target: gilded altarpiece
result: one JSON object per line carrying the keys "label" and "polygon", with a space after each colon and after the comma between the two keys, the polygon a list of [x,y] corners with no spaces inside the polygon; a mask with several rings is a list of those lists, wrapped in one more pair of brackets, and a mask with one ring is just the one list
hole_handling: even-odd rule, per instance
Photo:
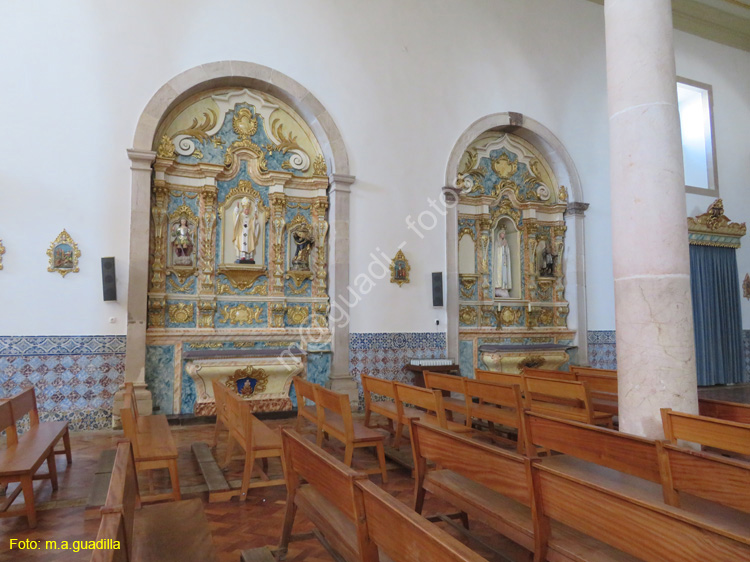
{"label": "gilded altarpiece", "polygon": [[524,139],[508,133],[488,132],[476,139],[463,154],[456,183],[460,190],[458,216],[459,306],[459,360],[463,376],[472,376],[475,368],[516,372],[525,365],[554,369],[563,366],[568,360],[567,348],[575,335],[567,326],[569,305],[566,299],[564,270],[566,229],[564,215],[568,201],[567,188],[558,184],[550,167],[536,149]]}
{"label": "gilded altarpiece", "polygon": [[291,376],[302,373],[315,382],[326,382],[330,371],[331,335],[328,324],[328,171],[320,146],[304,120],[284,103],[262,92],[239,88],[203,92],[178,105],[161,124],[153,146],[157,153],[152,186],[146,376],[155,404],[162,413],[213,414],[214,406],[211,380],[233,381],[244,399],[253,400],[257,411],[292,409]]}

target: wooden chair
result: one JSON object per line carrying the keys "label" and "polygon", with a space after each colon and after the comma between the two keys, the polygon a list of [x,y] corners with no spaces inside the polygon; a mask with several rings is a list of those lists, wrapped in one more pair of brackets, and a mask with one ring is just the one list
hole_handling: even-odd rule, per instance
{"label": "wooden chair", "polygon": [[[245,501],[249,490],[255,488],[286,484],[284,477],[271,479],[268,474],[268,458],[282,458],[282,445],[279,432],[271,429],[253,415],[251,411],[251,404],[240,397],[231,393],[226,387],[223,391],[226,405],[226,415],[229,434],[225,459],[223,466],[227,466],[232,459],[235,444],[239,445],[244,453],[241,458],[244,462],[243,476],[240,488],[216,494],[217,499],[224,497],[228,499],[238,494],[240,501]],[[252,473],[255,467],[255,460],[261,460],[263,466],[259,470],[260,480],[251,484]]]}
{"label": "wooden chair", "polygon": [[[496,383],[471,380],[465,380],[466,404],[468,409],[467,426],[472,427],[473,420],[481,420],[487,422],[491,431],[488,435],[494,440],[499,440],[506,444],[511,444],[516,447],[518,452],[522,453],[525,447],[522,422],[523,402],[519,385],[507,385]],[[494,433],[495,424],[516,430],[518,435],[516,441],[502,438]],[[478,401],[474,402],[475,397]]]}
{"label": "wooden chair", "polygon": [[355,486],[356,481],[368,479],[366,475],[351,469],[318,447],[314,446],[294,430],[285,429],[281,432],[287,485],[287,496],[285,516],[278,551],[280,560],[285,556],[290,542],[301,538],[291,534],[298,508],[316,527],[318,538],[329,551],[348,562],[378,562],[378,548],[369,540],[360,489]]}
{"label": "wooden chair", "polygon": [[364,480],[358,480],[355,486],[361,490],[367,529],[369,540],[376,545],[382,553],[395,562],[447,561],[466,562],[486,562],[486,560],[440,528],[409,509],[392,496],[371,482]]}
{"label": "wooden chair", "polygon": [[324,432],[345,444],[344,464],[351,467],[354,448],[375,447],[379,464],[379,469],[370,469],[364,473],[369,474],[381,473],[383,483],[387,483],[387,473],[385,464],[384,445],[384,435],[380,432],[353,421],[348,396],[318,386],[314,388],[318,417],[317,446],[322,446]]}
{"label": "wooden chair", "polygon": [[[58,489],[57,472],[55,458],[55,454],[65,454],[69,465],[72,461],[68,427],[68,422],[44,422],[40,423],[34,388],[32,387],[0,403],[0,431],[6,431],[6,448],[0,452],[0,486],[4,488],[8,484],[18,482],[18,486],[0,502],[0,517],[26,516],[30,528],[36,527],[37,522],[32,480],[49,479],[54,490]],[[15,424],[28,412],[30,420],[30,428],[19,438]],[[14,500],[22,491],[24,498],[24,509],[10,509]],[[45,474],[37,474],[38,470],[45,461],[49,471]],[[55,447],[62,438],[65,450],[55,452]]]}
{"label": "wooden chair", "polygon": [[158,415],[142,416],[138,414],[137,405],[131,384],[129,392],[127,383],[123,399],[123,406],[120,412],[124,434],[132,444],[136,467],[138,471],[166,468],[169,472],[172,489],[172,493],[155,494],[142,497],[142,501],[158,501],[166,499],[177,501],[181,499],[177,466],[177,449],[173,439],[165,416]]}
{"label": "wooden chair", "polygon": [[120,548],[95,549],[91,558],[91,562],[123,562],[132,561],[141,562],[163,560],[189,560],[214,561],[218,560],[213,544],[208,522],[203,511],[202,502],[199,498],[142,507],[138,487],[135,462],[130,443],[122,440],[118,445],[112,474],[105,504],[101,509],[101,519],[97,541],[118,541]]}
{"label": "wooden chair", "polygon": [[537,378],[524,376],[524,398],[526,408],[532,411],[590,424],[613,427],[612,414],[604,412],[598,412],[594,410],[586,383],[573,381]]}
{"label": "wooden chair", "polygon": [[699,398],[699,414],[703,416],[712,417],[740,423],[750,424],[750,404],[745,404],[711,399]]}
{"label": "wooden chair", "polygon": [[571,372],[533,368],[524,367],[522,373],[525,377],[529,377],[549,379],[571,381],[575,381],[576,379],[575,374]]}
{"label": "wooden chair", "polygon": [[[461,414],[465,420],[468,418],[468,408],[466,400],[465,378],[461,376],[443,374],[429,371],[424,371],[425,388],[440,390],[443,395],[443,405],[446,410],[446,415],[448,420],[452,421],[452,413],[456,412]],[[457,394],[461,396],[454,397],[450,394]]]}
{"label": "wooden chair", "polygon": [[[395,382],[396,398],[401,414],[396,430],[396,437],[394,441],[394,448],[399,448],[404,427],[409,427],[409,419],[418,419],[425,423],[436,425],[443,428],[460,433],[471,433],[472,429],[463,424],[447,420],[443,403],[443,397],[440,391]],[[421,410],[405,409],[409,404]]]}
{"label": "wooden chair", "polygon": [[[294,376],[293,381],[297,399],[297,420],[296,427],[297,431],[301,431],[302,427],[303,419],[308,421],[316,426],[316,431],[318,426],[318,418],[317,409],[315,405],[315,394],[314,390],[317,385],[304,379],[299,376]],[[307,404],[308,400],[312,405]]]}
{"label": "wooden chair", "polygon": [[677,445],[679,440],[691,442],[707,447],[745,456],[750,456],[750,424],[746,424],[709,417],[676,412],[668,408],[662,408],[661,412],[665,437],[667,442]]}

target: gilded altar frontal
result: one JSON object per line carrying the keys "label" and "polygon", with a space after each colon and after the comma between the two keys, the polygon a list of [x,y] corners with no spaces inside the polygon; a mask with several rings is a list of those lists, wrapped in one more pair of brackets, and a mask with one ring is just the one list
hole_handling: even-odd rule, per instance
{"label": "gilded altar frontal", "polygon": [[486,132],[472,142],[462,157],[456,184],[460,189],[458,220],[459,306],[460,359],[462,372],[471,373],[476,368],[518,373],[523,362],[532,359],[537,367],[558,368],[569,360],[566,350],[575,334],[567,325],[569,306],[565,293],[565,246],[566,228],[564,217],[568,202],[567,188],[559,184],[549,164],[535,147],[524,139],[509,133]]}
{"label": "gilded altar frontal", "polygon": [[304,371],[313,381],[326,381],[330,370],[330,331],[328,325],[328,188],[327,166],[318,142],[305,121],[283,102],[267,94],[243,88],[206,91],[177,105],[163,120],[155,138],[156,159],[152,186],[146,376],[156,406],[164,413],[213,414],[212,378],[237,381],[243,397],[257,402],[257,411],[290,410],[294,405],[289,395],[291,377]]}

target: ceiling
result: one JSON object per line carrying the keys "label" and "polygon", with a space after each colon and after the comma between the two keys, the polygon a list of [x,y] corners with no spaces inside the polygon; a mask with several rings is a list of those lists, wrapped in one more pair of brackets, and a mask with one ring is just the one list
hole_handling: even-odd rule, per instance
{"label": "ceiling", "polygon": [[[674,28],[701,37],[750,52],[750,0],[672,0]],[[589,0],[598,4],[603,4],[605,0]]]}

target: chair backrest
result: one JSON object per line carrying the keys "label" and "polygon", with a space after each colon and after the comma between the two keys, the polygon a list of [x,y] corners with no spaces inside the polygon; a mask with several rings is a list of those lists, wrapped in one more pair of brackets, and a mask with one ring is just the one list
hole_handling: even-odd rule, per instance
{"label": "chair backrest", "polygon": [[357,482],[357,487],[362,491],[365,515],[369,537],[393,562],[418,562],[426,560],[437,561],[448,560],[460,562],[486,562],[486,560],[440,528],[412,510],[370,481],[364,480]]}
{"label": "chair backrest", "polygon": [[11,405],[9,400],[4,400],[0,405],[0,432],[6,431],[6,442],[7,446],[17,445],[18,441],[18,437],[13,416]]}
{"label": "chair backrest", "polygon": [[427,462],[431,461],[442,468],[455,472],[473,481],[488,487],[501,494],[526,506],[531,506],[532,491],[530,475],[530,464],[532,460],[517,453],[485,444],[456,433],[414,420],[410,420],[410,427],[415,463],[415,485],[420,488],[427,472]]}
{"label": "chair backrest", "polygon": [[522,375],[520,374],[505,373],[493,371],[481,370],[477,369],[475,372],[475,379],[478,381],[491,382],[495,383],[512,385],[515,384],[522,386]]}
{"label": "chair backrest", "polygon": [[678,439],[744,455],[750,455],[750,424],[746,424],[713,418],[676,412],[668,408],[661,409],[665,440],[676,445]]}
{"label": "chair backrest", "polygon": [[120,547],[125,548],[128,554],[128,559],[132,559],[133,543],[133,523],[135,510],[140,504],[137,476],[132,450],[129,442],[123,441],[118,444],[110,482],[105,503],[101,510],[102,515],[113,514],[120,514],[122,518],[122,523],[124,530],[125,544]]}
{"label": "chair backrest", "polygon": [[366,402],[369,398],[371,393],[383,396],[388,398],[395,399],[395,392],[393,380],[382,379],[364,374],[362,374],[361,379]]}
{"label": "chair backrest", "polygon": [[527,442],[527,451],[535,451],[537,446],[568,455],[657,483],[661,482],[660,472],[655,441],[605,428],[551,416],[525,411],[523,415]]}
{"label": "chair backrest", "polygon": [[29,414],[31,427],[39,425],[39,418],[36,400],[34,387],[30,387],[9,399],[14,423],[19,421],[25,414]]}
{"label": "chair backrest", "polygon": [[527,377],[574,381],[576,380],[575,374],[571,372],[533,368],[523,367],[523,375]]}
{"label": "chair backrest", "polygon": [[604,393],[610,395],[616,396],[618,392],[618,385],[617,378],[609,375],[604,375],[597,373],[592,373],[587,371],[583,372],[579,372],[575,369],[574,373],[577,381],[582,382],[586,382],[591,393]]}
{"label": "chair backrest", "polygon": [[299,376],[295,376],[293,379],[294,386],[297,397],[298,409],[305,406],[304,400],[308,400],[313,403],[316,403],[315,394],[314,390],[316,386],[319,386],[304,379]]}
{"label": "chair backrest", "polygon": [[223,383],[216,379],[211,379],[215,402],[215,406],[217,419],[226,424],[228,422],[227,401],[227,389]]}
{"label": "chair backrest", "polygon": [[[320,386],[316,385],[314,389],[318,416],[318,426],[338,439],[347,442],[351,441],[354,435],[352,417],[348,395],[332,391]],[[331,415],[340,416],[343,422],[343,434],[338,427],[333,426],[329,423]]]}
{"label": "chair backrest", "polygon": [[746,404],[724,401],[709,399],[699,398],[699,415],[717,418],[729,421],[750,424],[750,404]]}
{"label": "chair backrest", "polygon": [[284,457],[285,475],[288,494],[293,497],[303,480],[345,515],[357,528],[358,541],[363,561],[370,562],[377,562],[377,549],[370,545],[368,540],[363,507],[361,501],[361,494],[355,486],[357,480],[366,480],[367,476],[350,468],[320,448],[312,444],[295,431],[290,429],[282,429],[282,448]]}
{"label": "chair backrest", "polygon": [[617,370],[595,368],[591,367],[571,365],[569,368],[571,372],[577,375],[580,374],[591,374],[601,376],[605,376],[617,379]]}
{"label": "chair backrest", "polygon": [[[522,421],[523,402],[519,384],[509,385],[482,381],[466,380],[466,394],[469,417],[476,417],[518,429],[518,447],[520,452],[523,448],[524,438],[523,433],[524,429]],[[480,402],[476,403],[471,399],[479,398]],[[494,408],[489,407],[488,404],[498,406]]]}
{"label": "chair backrest", "polygon": [[574,381],[536,378],[524,376],[524,394],[525,406],[532,411],[587,423],[593,423],[594,419],[592,406],[586,383]]}
{"label": "chair backrest", "polygon": [[408,403],[418,408],[434,413],[438,420],[440,427],[447,428],[447,420],[443,403],[443,398],[440,390],[428,389],[396,382],[395,385],[397,401],[402,407]]}
{"label": "chair backrest", "polygon": [[465,384],[466,378],[454,375],[449,375],[428,371],[424,371],[424,376],[425,388],[441,390],[461,394],[465,394]]}

